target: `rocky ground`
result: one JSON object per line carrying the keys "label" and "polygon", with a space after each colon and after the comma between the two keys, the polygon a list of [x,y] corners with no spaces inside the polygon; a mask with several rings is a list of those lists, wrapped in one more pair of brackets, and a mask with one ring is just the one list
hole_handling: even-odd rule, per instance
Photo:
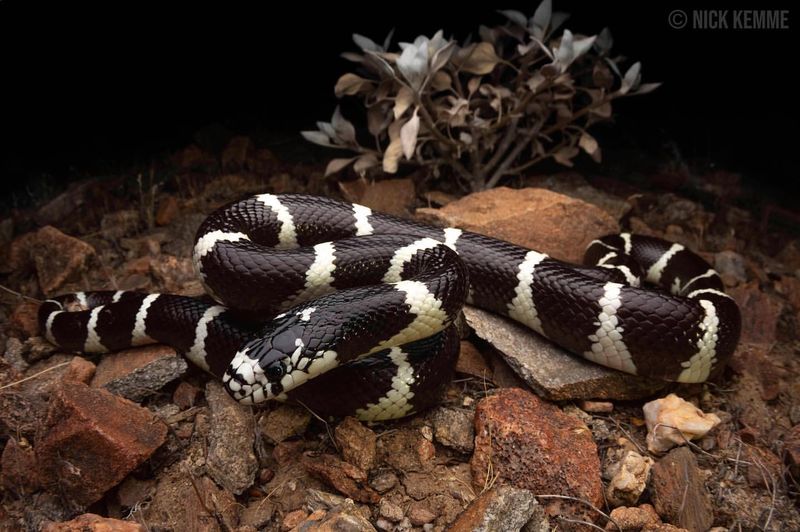
{"label": "rocky ground", "polygon": [[[9,292],[3,292],[0,373],[0,439],[2,443],[0,525],[9,530],[457,530],[799,530],[797,502],[800,461],[800,338],[800,239],[750,211],[736,175],[719,172],[682,185],[680,193],[640,190],[622,182],[569,174],[523,179],[518,190],[502,188],[461,198],[416,187],[412,179],[337,184],[322,177],[321,166],[285,163],[239,136],[220,155],[189,147],[138,176],[84,180],[34,210],[17,211],[0,222],[0,275]],[[720,272],[743,312],[743,340],[723,380],[703,385],[679,386],[629,377],[582,362],[514,324],[477,309],[465,309],[459,371],[440,407],[401,421],[368,427],[353,419],[328,422],[299,407],[278,404],[255,410],[237,405],[217,384],[166,347],[152,346],[89,359],[58,352],[41,337],[35,318],[39,298],[75,290],[122,289],[200,294],[189,258],[193,236],[204,215],[222,204],[254,191],[331,193],[381,210],[478,231],[577,262],[590,240],[623,227],[681,242],[702,253]]]}

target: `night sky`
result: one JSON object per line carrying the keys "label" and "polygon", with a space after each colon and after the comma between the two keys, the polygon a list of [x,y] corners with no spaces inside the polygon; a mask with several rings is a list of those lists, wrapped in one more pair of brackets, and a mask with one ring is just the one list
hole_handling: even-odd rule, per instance
{"label": "night sky", "polygon": [[[332,86],[351,64],[339,57],[340,52],[356,49],[349,37],[355,31],[380,41],[393,26],[397,40],[411,40],[418,34],[430,35],[441,28],[461,41],[481,24],[494,25],[504,20],[496,8],[515,8],[531,15],[537,4],[513,2],[489,7],[466,7],[469,3],[373,2],[342,8],[334,3],[285,2],[273,11],[246,6],[204,7],[192,3],[166,13],[161,6],[88,7],[62,2],[57,8],[0,0],[0,64],[2,68],[2,139],[0,163],[5,194],[17,193],[43,173],[60,182],[109,170],[109,162],[123,167],[188,145],[199,130],[215,123],[237,133],[271,132],[274,137],[292,139],[295,131],[312,128],[315,120],[328,120],[336,103]],[[795,30],[672,29],[667,16],[675,9],[698,9],[675,3],[613,2],[555,2],[555,9],[572,13],[565,26],[574,32],[594,33],[609,25],[615,38],[614,50],[642,63],[644,80],[665,82],[656,93],[619,102],[617,124],[603,133],[611,147],[634,143],[657,156],[666,141],[673,141],[685,158],[705,160],[744,174],[750,182],[786,201],[797,191],[797,89],[790,71],[798,65]],[[621,165],[613,150],[607,153],[607,165]],[[748,8],[781,8],[752,1]],[[788,18],[790,29],[796,24],[791,11]]]}

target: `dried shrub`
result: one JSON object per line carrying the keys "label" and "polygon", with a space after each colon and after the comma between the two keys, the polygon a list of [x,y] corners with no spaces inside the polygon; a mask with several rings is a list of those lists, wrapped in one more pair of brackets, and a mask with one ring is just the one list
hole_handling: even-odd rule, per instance
{"label": "dried shrub", "polygon": [[480,42],[460,44],[444,38],[441,30],[432,37],[418,36],[413,43],[399,43],[400,51],[389,51],[391,33],[382,46],[359,34],[352,36],[361,53],[344,53],[343,57],[357,64],[356,73],[346,73],[336,82],[335,96],[357,98],[366,109],[367,131],[360,132],[336,109],[330,122],[317,122],[317,130],[301,132],[306,139],[317,144],[355,152],[353,157],[332,159],[327,166],[327,176],[351,165],[360,176],[372,171],[396,173],[401,163],[427,167],[437,177],[447,168],[464,190],[480,190],[495,187],[504,176],[517,174],[550,157],[567,167],[582,150],[599,163],[602,151],[587,128],[612,116],[612,99],[650,92],[659,84],[641,84],[641,63],[633,63],[623,74],[617,65],[625,59],[609,55],[613,40],[607,28],[594,37],[575,34],[566,29],[555,37],[555,33],[569,15],[551,11],[551,0],[544,0],[530,19],[518,11],[499,11],[508,21],[502,26],[479,28]]}

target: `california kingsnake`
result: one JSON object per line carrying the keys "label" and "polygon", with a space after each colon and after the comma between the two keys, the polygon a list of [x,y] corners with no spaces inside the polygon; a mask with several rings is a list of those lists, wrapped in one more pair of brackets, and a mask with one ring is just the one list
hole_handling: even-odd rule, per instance
{"label": "california kingsnake", "polygon": [[[624,234],[595,239],[586,252],[587,266],[571,265],[510,243],[454,228],[441,229],[372,211],[366,207],[314,196],[262,194],[228,205],[213,213],[200,227],[194,250],[194,264],[209,294],[224,306],[182,296],[120,292],[90,292],[63,296],[43,303],[38,315],[48,340],[70,351],[99,353],[157,341],[172,345],[200,367],[222,379],[228,391],[244,405],[273,398],[298,400],[322,415],[356,414],[363,419],[376,420],[405,416],[434,403],[449,378],[458,350],[458,339],[452,324],[465,301],[513,318],[574,353],[604,365],[634,374],[681,382],[701,382],[720,371],[736,348],[740,327],[739,307],[724,292],[720,277],[706,262],[682,246],[654,238]],[[640,278],[664,289],[638,288]],[[69,302],[87,310],[69,312]]]}

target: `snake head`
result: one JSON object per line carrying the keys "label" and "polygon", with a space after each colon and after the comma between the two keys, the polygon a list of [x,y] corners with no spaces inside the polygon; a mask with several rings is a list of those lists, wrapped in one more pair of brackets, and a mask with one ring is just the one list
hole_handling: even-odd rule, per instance
{"label": "snake head", "polygon": [[307,328],[302,319],[296,319],[299,314],[279,319],[268,326],[257,338],[249,342],[236,353],[223,378],[223,382],[229,394],[242,404],[257,404],[272,399],[286,400],[286,393],[308,380],[338,365],[336,352],[329,350],[318,350],[309,345],[306,333]]}

